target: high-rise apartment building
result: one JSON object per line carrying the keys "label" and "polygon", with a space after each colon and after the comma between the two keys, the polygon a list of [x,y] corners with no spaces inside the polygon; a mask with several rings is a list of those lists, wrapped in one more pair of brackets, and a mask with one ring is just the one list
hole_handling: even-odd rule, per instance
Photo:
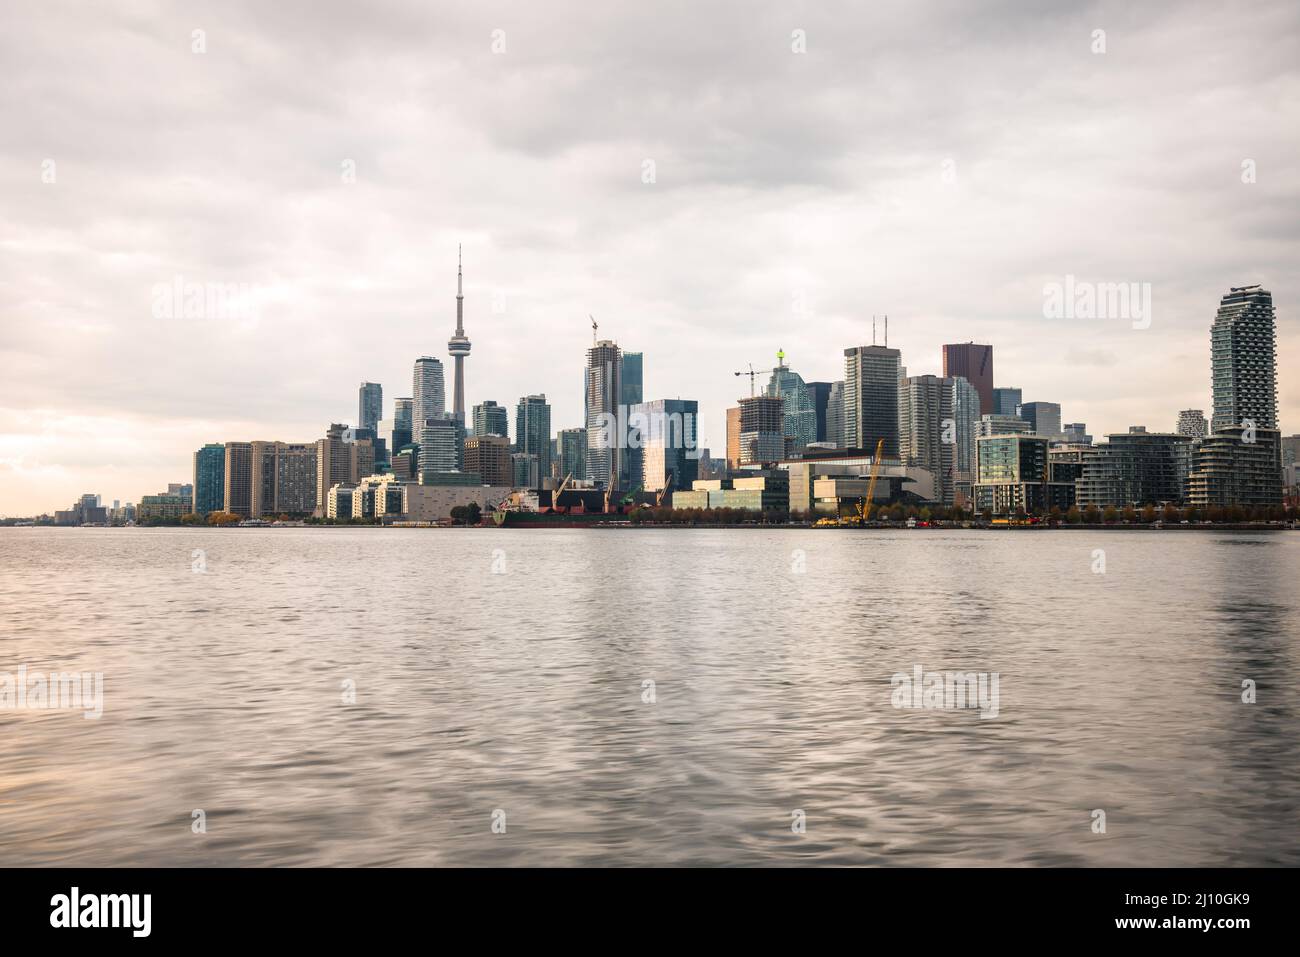
{"label": "high-rise apartment building", "polygon": [[223,510],[247,518],[251,516],[252,500],[252,458],[253,446],[251,442],[226,442],[225,448]]}
{"label": "high-rise apartment building", "polygon": [[507,437],[496,434],[477,435],[466,438],[464,449],[464,468],[466,472],[480,475],[482,484],[492,486],[510,486],[513,481],[511,447]]}
{"label": "high-rise apartment building", "polygon": [[588,439],[587,464],[587,479],[608,487],[618,487],[624,476],[625,442],[619,423],[619,407],[623,394],[621,379],[623,368],[621,350],[613,340],[599,340],[587,352],[585,404]]}
{"label": "high-rise apartment building", "polygon": [[562,430],[558,434],[559,470],[561,478],[571,476],[577,479],[583,479],[587,473],[587,431],[583,428],[571,428]]}
{"label": "high-rise apartment building", "polygon": [[450,412],[423,420],[419,434],[419,470],[422,484],[432,484],[438,481],[434,478],[437,474],[459,471],[462,465],[464,429]]}
{"label": "high-rise apartment building", "polygon": [[424,421],[444,415],[445,410],[445,401],[443,367],[441,360],[426,356],[415,361],[413,381],[412,426],[413,432],[418,432]]}
{"label": "high-rise apartment building", "polygon": [[1276,336],[1274,308],[1271,293],[1256,285],[1244,287],[1234,287],[1222,298],[1211,332],[1213,412],[1211,426],[1214,431],[1232,427],[1277,428]]}
{"label": "high-rise apartment building", "polygon": [[316,463],[317,471],[315,513],[319,516],[325,515],[330,489],[336,485],[350,483],[352,474],[352,460],[349,445],[343,438],[348,425],[333,422],[328,429],[325,437],[316,441]]}
{"label": "high-rise apartment building", "polygon": [[551,408],[547,401],[546,396],[543,394],[520,397],[516,407],[516,421],[514,451],[538,456],[538,466],[542,477],[549,477],[551,473]]}
{"label": "high-rise apartment building", "polygon": [[991,345],[968,343],[946,344],[942,346],[943,364],[943,376],[949,378],[957,376],[964,378],[975,387],[980,397],[980,414],[995,413],[993,391],[993,349]]}
{"label": "high-rise apartment building", "polygon": [[194,452],[193,505],[195,513],[201,516],[223,509],[225,490],[225,448],[223,444],[211,443]]}
{"label": "high-rise apartment building", "polygon": [[487,400],[473,407],[473,435],[478,436],[487,435],[508,436],[508,409],[492,400]]}
{"label": "high-rise apartment building", "polygon": [[956,447],[956,421],[953,408],[955,379],[930,375],[920,375],[900,378],[898,390],[899,455],[904,465],[926,469],[934,475],[938,500],[944,504],[952,504],[955,485]]}
{"label": "high-rise apartment building", "polygon": [[948,378],[951,383],[952,428],[950,433],[946,426],[940,438],[946,441],[950,436],[954,446],[953,463],[953,502],[967,502],[971,497],[976,467],[976,440],[979,434],[980,410],[980,396],[974,386],[961,376]]}
{"label": "high-rise apartment building", "polygon": [[362,382],[359,388],[358,405],[358,427],[375,431],[382,416],[382,386],[376,383]]}
{"label": "high-rise apartment building", "polygon": [[895,457],[899,456],[898,401],[901,355],[898,349],[873,345],[845,348],[844,410],[845,447],[873,451],[880,438],[884,440],[882,456]]}
{"label": "high-rise apartment building", "polygon": [[1189,437],[1171,433],[1152,433],[1140,426],[1133,426],[1128,432],[1106,435],[1108,440],[1082,452],[1082,474],[1076,483],[1076,501],[1079,506],[1140,506],[1182,502],[1186,496],[1192,444]]}
{"label": "high-rise apartment building", "polygon": [[317,491],[316,443],[295,443],[256,441],[251,443],[252,478],[249,516],[256,518],[285,514],[296,517],[312,514],[315,508]]}

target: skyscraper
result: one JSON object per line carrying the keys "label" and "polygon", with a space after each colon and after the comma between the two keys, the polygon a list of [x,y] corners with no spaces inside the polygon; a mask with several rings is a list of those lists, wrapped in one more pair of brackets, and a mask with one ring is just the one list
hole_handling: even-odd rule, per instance
{"label": "skyscraper", "polygon": [[455,419],[463,426],[466,422],[464,392],[464,362],[471,350],[471,343],[465,335],[463,325],[463,293],[461,259],[461,251],[458,245],[458,264],[456,310],[456,330],[448,344],[449,353],[454,359],[454,391],[452,412]]}
{"label": "skyscraper", "polygon": [[1222,298],[1211,332],[1213,411],[1211,426],[1213,431],[1233,427],[1277,428],[1276,342],[1274,306],[1270,292],[1254,286],[1234,287]]}
{"label": "skyscraper", "polygon": [[963,376],[951,377],[954,456],[953,466],[954,470],[953,488],[954,502],[959,499],[964,502],[970,498],[976,470],[976,441],[979,431],[980,411],[980,398],[976,389]]}
{"label": "skyscraper", "polygon": [[515,452],[537,455],[539,473],[543,478],[551,476],[550,458],[551,454],[551,408],[547,401],[546,395],[521,396],[516,407]]}
{"label": "skyscraper", "polygon": [[1017,415],[1028,423],[1033,434],[1053,438],[1061,435],[1061,415],[1059,403],[1043,402],[1031,402],[1018,405]]}
{"label": "skyscraper", "polygon": [[403,428],[408,432],[412,431],[414,419],[414,398],[404,397],[394,399],[393,423],[395,428]]}
{"label": "skyscraper", "polygon": [[980,397],[980,414],[990,414],[995,411],[993,393],[993,353],[991,345],[968,343],[946,344],[942,348],[944,377],[962,376],[975,387]]}
{"label": "skyscraper", "polygon": [[222,510],[224,502],[224,487],[225,445],[211,442],[194,453],[193,506],[195,514],[204,516],[211,512]]}
{"label": "skyscraper", "polygon": [[738,406],[726,409],[726,462],[728,470],[739,468],[740,460],[741,408]]}
{"label": "skyscraper", "polygon": [[252,442],[227,442],[225,448],[223,510],[246,518],[251,516],[252,496]]}
{"label": "skyscraper", "polygon": [[802,377],[784,364],[784,351],[778,351],[778,365],[773,368],[766,390],[766,395],[783,398],[783,434],[792,437],[795,448],[801,448],[817,441],[817,416],[812,396]]}
{"label": "skyscraper", "polygon": [[473,407],[473,432],[475,436],[495,435],[504,437],[508,436],[508,410],[491,399],[483,402]]}
{"label": "skyscraper", "polygon": [[558,438],[561,477],[572,475],[575,478],[583,478],[587,473],[586,459],[587,453],[587,431],[582,428],[570,428],[559,431]]}
{"label": "skyscraper", "polygon": [[740,399],[739,465],[745,465],[775,462],[785,458],[785,446],[783,400],[779,397],[761,395]]}
{"label": "skyscraper", "polygon": [[833,383],[827,382],[806,382],[816,417],[816,441],[821,442],[833,441],[828,438],[828,425],[827,418],[831,392]]}
{"label": "skyscraper", "polygon": [[507,486],[512,484],[513,478],[510,444],[507,438],[498,434],[476,435],[465,440],[464,464],[466,472],[480,475],[482,484],[493,486]]}
{"label": "skyscraper", "polygon": [[443,366],[440,360],[426,356],[416,360],[414,368],[413,389],[413,432],[417,432],[426,420],[444,415],[445,409],[445,400]]}
{"label": "skyscraper", "polygon": [[838,448],[845,448],[844,407],[844,381],[840,380],[831,383],[827,399],[825,417],[826,421],[823,441],[832,443]]}
{"label": "skyscraper", "polygon": [[[1004,416],[1017,416],[1017,410],[1023,400],[1023,394],[1022,389],[1015,387],[996,387],[992,390],[993,396],[993,405],[992,414]],[[990,414],[985,411],[981,414]]]}
{"label": "skyscraper", "polygon": [[611,487],[618,487],[623,473],[624,443],[618,420],[618,408],[623,394],[621,384],[622,365],[621,350],[613,340],[599,340],[587,352],[585,403],[588,436],[587,479]]}
{"label": "skyscraper", "polygon": [[463,428],[453,415],[445,413],[425,419],[421,424],[419,432],[419,470],[422,484],[434,484],[430,477],[438,474],[458,471],[463,461]]}
{"label": "skyscraper", "polygon": [[930,375],[901,378],[898,391],[899,441],[899,455],[904,465],[924,468],[934,474],[937,499],[946,505],[953,502],[956,456],[955,418],[953,408],[955,378]]}
{"label": "skyscraper", "polygon": [[359,389],[358,427],[375,431],[382,416],[382,386],[376,383],[362,382]]}
{"label": "skyscraper", "polygon": [[648,491],[660,491],[671,482],[674,489],[689,489],[698,477],[698,461],[697,432],[698,404],[695,400],[665,399],[637,404],[629,409],[630,430],[638,433],[640,473],[630,476],[630,482]]}
{"label": "skyscraper", "polygon": [[872,345],[845,349],[844,412],[845,447],[874,451],[879,439],[885,439],[881,456],[897,457],[899,453],[898,416],[898,402],[901,353],[889,347]]}
{"label": "skyscraper", "polygon": [[621,386],[622,404],[629,407],[644,401],[643,374],[643,352],[622,352]]}

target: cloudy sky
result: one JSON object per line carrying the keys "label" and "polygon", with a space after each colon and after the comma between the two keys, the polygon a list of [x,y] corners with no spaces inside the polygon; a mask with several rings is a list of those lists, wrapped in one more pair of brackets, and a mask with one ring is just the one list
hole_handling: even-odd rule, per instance
{"label": "cloudy sky", "polygon": [[[1026,400],[1060,401],[1065,421],[1085,421],[1095,435],[1139,424],[1171,430],[1179,408],[1209,408],[1208,332],[1219,297],[1229,286],[1263,282],[1278,306],[1281,427],[1300,431],[1299,265],[1300,11],[1293,1],[1229,4],[630,2],[592,3],[71,3],[7,2],[0,51],[0,515],[60,509],[83,490],[128,502],[190,476],[192,450],[208,441],[318,438],[331,421],[355,423],[358,382],[382,382],[386,401],[410,394],[413,359],[445,353],[454,322],[456,244],[465,244],[468,403],[546,392],[556,428],[579,424],[588,312],[626,349],[645,351],[646,398],[698,398],[705,444],[724,447],[724,409],[749,388],[734,370],[771,367],[779,347],[806,380],[842,378],[842,349],[870,341],[872,314],[890,314],[890,339],[911,374],[941,372],[940,344],[971,339],[994,344],[996,384],[1022,386]],[[1078,281],[1150,283],[1152,319],[1044,317],[1044,284]],[[195,318],[156,316],[158,287],[178,280],[244,289],[238,307]]]}

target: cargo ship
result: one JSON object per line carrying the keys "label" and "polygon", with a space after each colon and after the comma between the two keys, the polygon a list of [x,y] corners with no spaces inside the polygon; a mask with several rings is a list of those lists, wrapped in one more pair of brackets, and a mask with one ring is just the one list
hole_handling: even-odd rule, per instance
{"label": "cargo ship", "polygon": [[524,528],[587,527],[601,525],[624,525],[629,523],[631,512],[650,503],[644,499],[661,502],[664,493],[650,494],[638,489],[624,493],[606,489],[571,488],[571,474],[555,489],[530,489],[513,492],[491,515],[493,524],[501,527]]}

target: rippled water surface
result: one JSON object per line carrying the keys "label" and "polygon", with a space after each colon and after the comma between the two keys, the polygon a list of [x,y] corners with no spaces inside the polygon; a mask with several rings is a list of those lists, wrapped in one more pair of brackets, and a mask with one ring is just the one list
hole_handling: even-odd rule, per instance
{"label": "rippled water surface", "polygon": [[[0,710],[0,862],[6,864],[569,865],[573,864],[1158,865],[1300,864],[1300,671],[1300,534],[1166,531],[841,532],[813,530],[0,529],[0,670],[102,671],[105,714],[95,721],[70,711]],[[890,676],[923,669],[999,672],[1000,713],[892,708]],[[1257,703],[1241,702],[1243,679],[1257,683]],[[1106,811],[1106,833],[1093,834],[1093,809]],[[205,811],[207,833],[192,833],[193,810]],[[805,812],[806,834],[791,831],[794,811]],[[344,682],[355,682],[356,703],[344,704]],[[505,833],[492,832],[495,811],[504,812]]]}

